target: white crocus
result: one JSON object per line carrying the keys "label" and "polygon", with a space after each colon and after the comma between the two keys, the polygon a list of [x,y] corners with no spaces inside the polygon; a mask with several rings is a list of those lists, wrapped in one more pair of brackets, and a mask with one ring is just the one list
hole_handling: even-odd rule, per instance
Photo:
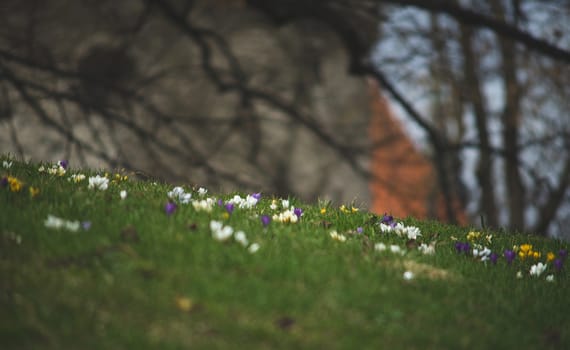
{"label": "white crocus", "polygon": [[249,243],[245,234],[243,231],[237,231],[234,235],[234,239],[243,246],[246,247],[247,247]]}
{"label": "white crocus", "polygon": [[436,244],[432,243],[428,245],[424,243],[422,243],[418,248],[419,251],[426,255],[431,255],[435,254],[435,245]]}
{"label": "white crocus", "polygon": [[408,280],[408,281],[413,279],[415,277],[413,272],[411,271],[405,271],[403,275],[404,280]]}
{"label": "white crocus", "polygon": [[216,221],[211,221],[210,223],[210,227],[212,231],[212,237],[217,240],[220,241],[225,241],[231,237],[233,233],[233,228],[229,226],[223,226],[222,222]]}
{"label": "white crocus", "polygon": [[252,254],[256,253],[259,250],[260,246],[258,243],[254,243],[252,244],[248,247],[248,251]]}
{"label": "white crocus", "polygon": [[192,196],[191,193],[187,193],[182,187],[178,186],[177,186],[167,193],[168,197],[173,200],[176,200],[182,204],[188,204],[190,201]]}
{"label": "white crocus", "polygon": [[208,190],[202,187],[200,187],[197,192],[198,192],[198,195],[202,197],[206,195],[208,191]]}
{"label": "white crocus", "polygon": [[385,244],[383,243],[376,243],[374,247],[375,250],[378,251],[382,252],[386,250],[387,248]]}
{"label": "white crocus", "polygon": [[541,262],[531,266],[530,271],[530,275],[533,276],[539,276],[546,270],[547,266],[547,265]]}
{"label": "white crocus", "polygon": [[125,190],[121,190],[120,192],[120,196],[121,200],[122,200],[126,199],[127,195],[127,191]]}
{"label": "white crocus", "polygon": [[88,188],[90,189],[107,190],[109,181],[106,177],[102,177],[98,175],[94,176],[96,177],[89,177],[88,182],[89,180]]}
{"label": "white crocus", "polygon": [[10,169],[12,167],[13,163],[13,162],[5,160],[3,162],[3,168],[8,169]]}

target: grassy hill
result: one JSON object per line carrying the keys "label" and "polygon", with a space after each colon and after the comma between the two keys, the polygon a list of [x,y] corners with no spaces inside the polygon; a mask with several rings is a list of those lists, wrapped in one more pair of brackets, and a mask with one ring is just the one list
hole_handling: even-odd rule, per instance
{"label": "grassy hill", "polygon": [[336,208],[325,202],[310,204],[258,194],[216,194],[197,187],[131,180],[126,173],[115,174],[73,169],[65,164],[25,164],[0,155],[0,343],[2,349],[85,349],[284,348],[427,349],[489,348],[506,349],[570,348],[570,308],[568,244],[564,242],[503,232],[478,231],[408,218],[378,217],[347,204]]}

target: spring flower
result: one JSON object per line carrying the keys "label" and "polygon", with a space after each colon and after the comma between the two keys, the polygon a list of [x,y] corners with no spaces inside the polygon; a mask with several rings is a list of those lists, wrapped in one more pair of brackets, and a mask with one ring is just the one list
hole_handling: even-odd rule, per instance
{"label": "spring flower", "polygon": [[120,196],[121,200],[122,200],[126,199],[127,195],[127,191],[125,190],[121,190],[120,192]]}
{"label": "spring flower", "polygon": [[565,260],[568,254],[568,251],[565,249],[561,249],[560,251],[559,249],[558,256],[563,260]]}
{"label": "spring flower", "polygon": [[4,169],[10,169],[12,167],[13,163],[13,162],[5,160],[4,160],[2,164]]}
{"label": "spring flower", "polygon": [[471,250],[470,244],[467,242],[461,242],[459,241],[455,243],[455,247],[458,253],[469,253]]}
{"label": "spring flower", "polygon": [[435,245],[436,244],[432,243],[428,245],[424,243],[422,243],[418,248],[419,251],[426,255],[431,255],[435,254]]}
{"label": "spring flower", "polygon": [[493,252],[489,257],[489,259],[493,265],[496,265],[498,258],[498,254],[497,254]]}
{"label": "spring flower", "polygon": [[267,227],[271,221],[271,218],[270,217],[266,215],[262,215],[260,219],[261,219],[262,225],[265,227]]}
{"label": "spring flower", "polygon": [[270,207],[271,210],[276,210],[277,208],[277,201],[274,199],[273,199],[271,204]]}
{"label": "spring flower", "polygon": [[473,256],[476,258],[480,258],[481,261],[485,261],[489,260],[490,254],[491,254],[491,250],[489,248],[485,247],[482,249],[473,249]]}
{"label": "spring flower", "polygon": [[383,243],[377,243],[374,245],[374,249],[377,251],[380,251],[381,252],[386,250],[387,248],[385,244]]}
{"label": "spring flower", "polygon": [[258,243],[254,243],[252,244],[248,247],[248,251],[252,254],[256,253],[259,250],[260,246]]}
{"label": "spring flower", "polygon": [[243,231],[237,231],[234,235],[234,239],[243,246],[246,247],[247,247],[249,243],[245,234]]}
{"label": "spring flower", "polygon": [[8,178],[6,177],[2,177],[2,179],[0,181],[0,187],[6,187],[8,184]]}
{"label": "spring flower", "polygon": [[563,266],[563,264],[564,260],[562,258],[558,258],[553,261],[553,265],[556,271],[559,272],[562,270]]}
{"label": "spring flower", "polygon": [[40,192],[39,188],[38,188],[31,186],[29,188],[29,192],[31,197],[34,198],[39,195]]}
{"label": "spring flower", "polygon": [[47,219],[44,222],[44,226],[47,228],[60,229],[64,229],[69,231],[76,232],[80,229],[80,225],[79,221],[69,221],[52,215],[48,215]]}
{"label": "spring flower", "polygon": [[541,263],[543,262],[540,262],[536,264],[531,266],[530,271],[530,275],[533,276],[539,276],[546,270],[547,266],[548,265]]}
{"label": "spring flower", "polygon": [[546,257],[547,261],[547,262],[551,262],[555,260],[556,257],[554,253],[552,252],[548,252]]}
{"label": "spring flower", "polygon": [[251,194],[251,197],[255,199],[257,201],[259,201],[261,198],[261,193],[255,193]]}
{"label": "spring flower", "polygon": [[396,223],[393,217],[393,216],[385,214],[384,214],[381,220],[381,224],[387,225],[388,226],[395,227]]}
{"label": "spring flower", "polygon": [[390,247],[389,247],[391,252],[395,254],[401,254],[403,255],[404,253],[400,247],[401,246],[395,245],[390,245]]}
{"label": "spring flower", "polygon": [[234,209],[234,204],[232,203],[227,203],[225,206],[225,210],[226,208],[227,213],[231,215],[233,213]]}
{"label": "spring flower", "polygon": [[108,187],[109,180],[105,177],[102,177],[98,175],[94,176],[96,177],[89,177],[88,181],[89,181],[88,187],[89,189],[93,189],[106,190]]}
{"label": "spring flower", "polygon": [[182,204],[188,204],[190,201],[192,196],[191,193],[186,193],[184,189],[179,186],[177,186],[167,193],[167,195],[170,199],[175,200],[181,203]]}
{"label": "spring flower", "polygon": [[530,244],[522,244],[519,248],[518,254],[521,260],[523,260],[527,257],[531,257],[534,255],[533,248],[532,250],[533,246]]}
{"label": "spring flower", "polygon": [[508,264],[510,265],[513,261],[515,259],[516,255],[515,251],[511,250],[505,250],[504,252],[504,256]]}
{"label": "spring flower", "polygon": [[289,208],[290,204],[289,200],[283,199],[281,201],[282,208],[286,209]]}
{"label": "spring flower", "polygon": [[211,198],[207,198],[205,199],[192,201],[192,205],[196,211],[202,211],[211,212],[215,204],[215,200]]}
{"label": "spring flower", "polygon": [[413,272],[409,271],[405,271],[403,275],[404,280],[408,280],[407,281],[411,280],[415,277]]}
{"label": "spring flower", "polygon": [[91,221],[83,221],[81,224],[81,228],[82,226],[83,230],[87,231],[91,228],[92,224]]}
{"label": "spring flower", "polygon": [[554,282],[554,275],[550,274],[551,275],[546,276],[546,281],[549,282]]}
{"label": "spring flower", "polygon": [[324,215],[325,213],[326,215],[327,209],[324,207],[320,209],[320,214]]}
{"label": "spring flower", "polygon": [[344,235],[340,234],[339,235],[337,231],[332,231],[328,234],[330,234],[331,238],[340,242],[344,242],[346,241],[346,237]]}
{"label": "spring flower", "polygon": [[19,192],[22,188],[23,184],[21,181],[14,177],[10,176],[7,177],[7,182],[9,186],[11,192]]}
{"label": "spring flower", "polygon": [[364,230],[363,229],[362,227],[357,227],[356,231],[358,234],[362,234]]}
{"label": "spring flower", "polygon": [[298,217],[296,218],[300,218],[303,214],[303,210],[300,208],[294,208],[293,213]]}
{"label": "spring flower", "polygon": [[288,209],[283,212],[278,214],[273,215],[272,219],[274,221],[286,223],[296,223],[298,222],[298,218],[294,213],[294,212]]}
{"label": "spring flower", "polygon": [[65,170],[67,170],[68,165],[68,161],[66,160],[61,160],[57,162],[57,165]]}
{"label": "spring flower", "polygon": [[219,221],[211,221],[210,224],[210,228],[212,232],[212,237],[217,240],[220,241],[225,241],[231,237],[233,233],[233,228],[229,226],[223,226],[223,223]]}
{"label": "spring flower", "polygon": [[70,176],[71,177],[67,180],[75,183],[78,183],[84,180],[85,180],[86,176],[83,174],[74,174]]}
{"label": "spring flower", "polygon": [[176,203],[169,201],[165,204],[164,208],[166,215],[170,216],[171,215],[176,211],[177,207]]}
{"label": "spring flower", "polygon": [[516,275],[517,280],[518,279],[522,279],[523,276],[522,271],[518,271]]}
{"label": "spring flower", "polygon": [[206,195],[208,191],[208,190],[202,187],[200,187],[197,192],[198,192],[198,195],[202,197]]}
{"label": "spring flower", "polygon": [[472,242],[479,239],[481,235],[481,232],[470,231],[467,235],[467,240],[471,241]]}

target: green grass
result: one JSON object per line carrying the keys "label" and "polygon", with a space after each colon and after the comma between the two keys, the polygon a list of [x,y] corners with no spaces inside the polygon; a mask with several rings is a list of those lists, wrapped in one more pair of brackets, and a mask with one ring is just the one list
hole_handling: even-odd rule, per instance
{"label": "green grass", "polygon": [[[183,204],[169,217],[163,209],[173,185],[132,180],[112,182],[106,191],[88,189],[87,180],[75,184],[67,179],[79,171],[74,169],[61,176],[38,172],[39,165],[13,161],[11,168],[0,168],[0,177],[12,176],[24,184],[19,192],[12,191],[9,185],[0,188],[0,339],[1,349],[121,349],[248,348],[455,349],[507,349],[570,348],[570,310],[568,262],[561,272],[554,271],[552,262],[540,277],[528,276],[531,264],[546,260],[546,254],[569,248],[565,242],[502,232],[483,232],[479,241],[501,255],[496,265],[456,253],[454,237],[464,242],[470,229],[411,219],[397,220],[420,228],[422,234],[417,243],[435,243],[435,255],[424,255],[394,233],[381,233],[377,217],[364,211],[346,212],[322,202],[310,205],[290,200],[305,211],[298,223],[271,222],[265,229],[258,216],[275,214],[266,195],[253,209],[237,209],[228,217],[224,208],[216,205],[210,213]],[[254,255],[232,238],[224,243],[214,240],[209,226],[213,219],[245,232],[249,241],[261,245]],[[538,259],[517,259],[509,266],[502,257],[502,251],[529,242],[542,256]],[[44,223],[49,214],[68,220],[91,221],[89,230],[70,231],[45,227]],[[406,251],[405,256],[374,250],[374,243],[396,244]],[[329,234],[333,229],[348,238],[345,242],[334,241]],[[227,201],[235,194],[207,194]],[[407,269],[415,273],[412,281],[402,278]],[[39,188],[39,195],[31,197],[29,187]],[[121,201],[119,191],[126,190],[129,196]],[[96,175],[96,171],[80,171],[88,177]],[[357,227],[363,227],[363,234],[352,234]],[[555,275],[553,283],[545,280],[549,274]],[[188,185],[194,199],[200,196]],[[494,235],[490,243],[484,239],[487,234]]]}

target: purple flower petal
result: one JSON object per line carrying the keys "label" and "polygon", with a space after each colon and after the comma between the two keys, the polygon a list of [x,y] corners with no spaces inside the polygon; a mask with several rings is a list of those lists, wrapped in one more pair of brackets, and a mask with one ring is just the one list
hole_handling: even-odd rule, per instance
{"label": "purple flower petal", "polygon": [[68,161],[66,160],[59,160],[57,164],[64,169],[67,169],[68,165]]}
{"label": "purple flower petal", "polygon": [[267,227],[271,221],[271,218],[270,217],[266,215],[262,215],[261,217],[261,221],[264,227]]}
{"label": "purple flower petal", "polygon": [[557,272],[559,272],[561,271],[563,267],[564,261],[562,258],[558,258],[553,261],[553,264]]}
{"label": "purple flower petal", "polygon": [[226,205],[225,203],[225,208],[228,213],[231,214],[233,213],[234,209],[235,208],[233,203],[227,203]]}
{"label": "purple flower petal", "polygon": [[300,218],[302,216],[303,212],[304,211],[300,208],[295,208],[294,210],[294,214],[298,217],[296,218]]}
{"label": "purple flower petal", "polygon": [[82,229],[86,231],[90,229],[92,225],[91,221],[84,221],[81,223]]}
{"label": "purple flower petal", "polygon": [[362,234],[363,232],[363,228],[362,227],[358,227],[356,230],[357,233]]}
{"label": "purple flower petal", "polygon": [[217,205],[221,207],[222,205],[223,207],[223,200],[222,199],[218,199],[217,204]]}
{"label": "purple flower petal", "polygon": [[514,251],[512,250],[505,250],[504,252],[504,256],[508,264],[511,264],[514,259],[515,259],[516,255]]}
{"label": "purple flower petal", "polygon": [[165,212],[167,215],[171,215],[176,211],[177,207],[177,206],[174,202],[170,202],[170,201],[166,203],[164,208]]}
{"label": "purple flower petal", "polygon": [[251,196],[257,200],[260,200],[261,198],[261,193],[253,193]]}
{"label": "purple flower petal", "polygon": [[490,254],[489,259],[493,265],[496,265],[498,258],[498,254],[497,254],[493,252],[493,253]]}

